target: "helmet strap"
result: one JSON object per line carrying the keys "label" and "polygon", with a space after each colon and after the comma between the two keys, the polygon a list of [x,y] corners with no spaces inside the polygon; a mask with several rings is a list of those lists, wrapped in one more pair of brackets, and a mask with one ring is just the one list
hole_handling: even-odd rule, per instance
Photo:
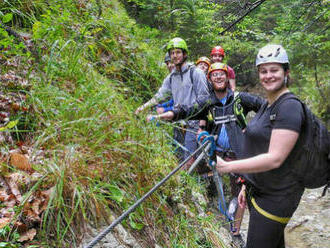
{"label": "helmet strap", "polygon": [[183,51],[183,57],[182,61],[178,64],[176,65],[181,68],[182,66],[186,61],[188,57],[185,51]]}

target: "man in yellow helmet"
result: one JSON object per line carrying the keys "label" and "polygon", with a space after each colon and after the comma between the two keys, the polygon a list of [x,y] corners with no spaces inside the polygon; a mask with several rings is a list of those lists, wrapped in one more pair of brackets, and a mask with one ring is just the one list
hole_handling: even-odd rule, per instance
{"label": "man in yellow helmet", "polygon": [[[257,112],[265,101],[258,97],[245,92],[234,93],[229,86],[228,65],[221,63],[212,63],[208,72],[208,78],[212,85],[213,90],[210,95],[210,98],[196,106],[186,106],[182,105],[176,107],[171,111],[153,117],[157,119],[177,120],[185,118],[200,119],[199,131],[206,130],[217,136],[215,153],[227,161],[234,160],[240,157],[243,149],[242,145],[243,131],[246,125],[245,115],[251,111]],[[244,212],[244,208],[237,206],[237,210],[233,215],[232,235],[241,241],[240,231],[240,227]],[[230,183],[231,195],[237,203],[237,197],[239,193],[241,185],[245,180],[238,175],[230,175]],[[209,120],[209,112],[213,118]]]}

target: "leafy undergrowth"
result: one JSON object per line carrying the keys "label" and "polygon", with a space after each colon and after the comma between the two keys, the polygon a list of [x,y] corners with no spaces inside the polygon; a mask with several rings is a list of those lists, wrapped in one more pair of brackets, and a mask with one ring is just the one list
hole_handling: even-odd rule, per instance
{"label": "leafy undergrowth", "polygon": [[[159,67],[163,58],[158,31],[139,27],[130,19],[116,0],[109,3],[97,1],[47,1],[38,0],[12,3],[8,1],[1,2],[2,23],[0,30],[1,65],[0,128],[1,155],[0,198],[1,202],[0,223],[0,247],[77,247],[86,232],[86,223],[103,224],[108,222],[113,212],[119,215],[171,171],[177,164],[162,129],[136,118],[133,113],[139,99],[148,97],[165,76],[166,70]],[[200,216],[192,200],[193,192],[203,191],[194,179],[183,172],[173,178],[135,211],[123,224],[146,248],[156,243],[165,247],[218,247],[221,242],[216,234],[219,224],[214,224],[214,215]],[[15,29],[22,29],[25,33],[10,34]]]}

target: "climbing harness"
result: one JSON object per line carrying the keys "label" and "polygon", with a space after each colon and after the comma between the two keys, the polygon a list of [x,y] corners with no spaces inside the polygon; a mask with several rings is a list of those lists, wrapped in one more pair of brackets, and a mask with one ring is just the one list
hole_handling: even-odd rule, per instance
{"label": "climbing harness", "polygon": [[272,220],[283,224],[286,224],[290,221],[290,217],[280,217],[272,214],[264,210],[259,206],[258,205],[253,197],[251,198],[251,202],[253,206],[256,210],[259,213],[265,217]]}
{"label": "climbing harness", "polygon": [[214,123],[217,125],[219,125],[231,122],[238,120],[237,119],[235,115],[224,115],[226,116],[222,116],[214,117]]}
{"label": "climbing harness", "polygon": [[241,102],[241,98],[239,96],[239,92],[235,91],[234,94],[234,98],[233,111],[239,125],[241,129],[243,129],[247,126],[247,122],[246,118],[244,114],[244,110],[242,105]]}
{"label": "climbing harness", "polygon": [[[247,124],[247,121],[245,116],[244,111],[239,94],[239,92],[234,92],[234,98],[232,102],[227,105],[223,106],[213,105],[210,109],[207,117],[209,122],[212,126],[212,133],[217,133],[221,130],[218,129],[223,125],[226,124],[231,125],[232,121],[238,124],[238,126],[242,129],[246,128]],[[225,115],[224,114],[224,113],[229,113]]]}
{"label": "climbing harness", "polygon": [[[239,96],[239,92],[234,92],[234,98],[233,102],[228,105],[224,107],[215,106],[209,114],[208,117],[209,120],[214,122],[214,124],[218,126],[219,125],[225,124],[231,122],[237,122],[241,129],[244,129],[247,125],[247,121],[245,116],[243,107],[241,103],[241,100]],[[227,108],[232,106],[233,112],[233,114],[224,115],[220,115],[219,112],[222,109]]]}
{"label": "climbing harness", "polygon": [[155,191],[161,186],[172,176],[184,166],[191,158],[193,156],[203,149],[208,145],[210,141],[206,141],[189,156],[173,170],[165,177],[137,201],[127,210],[120,216],[115,220],[104,230],[95,237],[85,248],[92,248],[111,231],[114,227],[120,223],[132,212]]}
{"label": "climbing harness", "polygon": [[204,142],[210,142],[210,148],[207,155],[208,155],[209,159],[209,165],[212,169],[213,174],[213,178],[219,197],[218,204],[219,210],[226,218],[230,224],[230,228],[232,232],[235,232],[236,230],[233,225],[234,220],[233,216],[228,214],[229,213],[226,204],[223,187],[223,183],[221,177],[216,169],[216,155],[215,151],[216,149],[215,140],[214,136],[210,135],[207,131],[204,131],[200,133],[198,137],[198,141],[200,141],[203,136],[202,144],[204,144]]}

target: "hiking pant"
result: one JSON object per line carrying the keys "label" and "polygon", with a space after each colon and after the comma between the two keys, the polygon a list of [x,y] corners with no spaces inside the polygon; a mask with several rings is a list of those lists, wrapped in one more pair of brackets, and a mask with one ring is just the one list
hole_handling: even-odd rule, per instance
{"label": "hiking pant", "polygon": [[285,248],[284,237],[284,231],[286,224],[282,224],[273,220],[271,220],[262,215],[253,207],[249,208],[250,216],[249,222],[248,231],[247,243],[246,248]]}
{"label": "hiking pant", "polygon": [[184,154],[184,159],[185,159],[192,153],[197,149],[198,145],[197,138],[198,124],[199,121],[195,121],[195,120],[193,121],[188,121],[187,129],[185,134],[184,147],[189,151],[185,151]]}
{"label": "hiking pant", "polygon": [[254,194],[249,192],[249,189],[247,189],[247,198],[250,215],[246,248],[285,248],[284,230],[287,224],[288,223],[281,223],[267,217],[262,214],[256,209],[252,203],[252,197],[261,209],[276,216],[285,216],[285,218],[290,218],[298,206],[303,190],[289,195],[283,200],[277,200]]}
{"label": "hiking pant", "polygon": [[[175,141],[176,141],[183,146],[184,146],[185,135],[183,130],[179,128],[175,127],[173,129],[173,137]],[[174,144],[175,148],[175,154],[179,161],[182,162],[183,160],[184,154],[184,150],[179,146]]]}

